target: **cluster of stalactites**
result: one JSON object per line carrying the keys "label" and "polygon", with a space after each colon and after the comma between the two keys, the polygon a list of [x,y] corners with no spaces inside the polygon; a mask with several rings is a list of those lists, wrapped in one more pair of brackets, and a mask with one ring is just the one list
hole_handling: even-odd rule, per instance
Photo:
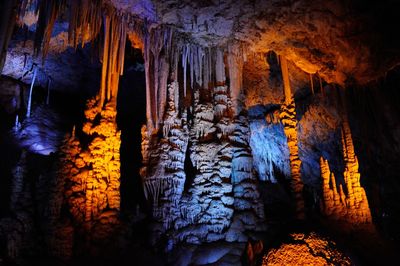
{"label": "cluster of stalactites", "polygon": [[126,25],[127,25],[125,16],[117,13],[113,10],[105,14],[104,23],[104,41],[103,46],[102,69],[100,96],[99,105],[101,109],[106,101],[111,101],[116,102],[119,83],[119,78],[123,73],[125,50],[127,31]]}
{"label": "cluster of stalactites", "polygon": [[342,220],[354,225],[363,224],[370,224],[372,220],[367,197],[365,191],[361,186],[360,181],[360,174],[358,171],[358,161],[355,153],[349,125],[347,119],[344,119],[342,129],[342,145],[345,164],[344,179],[345,187],[348,193],[345,193],[342,184],[339,185],[339,191],[337,188],[336,182],[334,174],[330,170],[328,161],[321,157],[320,162],[321,170],[321,174],[323,181],[323,200],[322,209],[325,215],[337,220]]}
{"label": "cluster of stalactites", "polygon": [[304,200],[302,195],[303,189],[303,183],[301,177],[301,161],[299,157],[298,139],[297,128],[297,123],[294,99],[291,92],[287,62],[286,58],[282,57],[280,61],[281,61],[281,68],[282,72],[284,89],[285,99],[284,103],[281,107],[280,119],[284,127],[284,132],[287,138],[288,148],[289,148],[291,173],[291,187],[293,195],[295,199],[296,213],[296,217],[300,219],[304,219]]}
{"label": "cluster of stalactites", "polygon": [[[243,64],[246,60],[246,53],[240,44],[236,43],[223,47],[206,48],[192,44],[184,44],[181,49],[183,74],[184,78],[183,90],[186,97],[187,83],[187,69],[189,66],[191,88],[193,88],[195,81],[199,87],[208,89],[211,84],[218,86],[222,86],[226,84],[226,69],[228,69],[229,73],[231,97],[235,100],[239,98],[240,91],[242,87],[242,74]],[[225,59],[227,56],[227,62]]]}
{"label": "cluster of stalactites", "polygon": [[147,105],[147,112],[148,128],[157,131],[163,118],[167,95],[167,83],[169,78],[172,81],[178,81],[178,71],[182,71],[182,94],[177,97],[176,105],[182,104],[183,100],[187,97],[188,89],[208,89],[214,86],[221,86],[225,85],[227,79],[226,74],[228,70],[231,97],[233,102],[235,113],[238,114],[240,110],[239,105],[239,97],[242,87],[242,74],[243,64],[246,59],[246,55],[243,49],[242,45],[236,43],[225,47],[203,47],[199,45],[187,42],[182,39],[178,42],[172,41],[179,38],[173,36],[173,31],[169,28],[154,28],[144,36],[144,52],[146,79]]}
{"label": "cluster of stalactites", "polygon": [[177,56],[176,47],[172,47],[172,42],[173,32],[171,28],[153,28],[143,36],[146,85],[146,112],[148,123],[148,128],[150,132],[154,129],[158,130],[159,124],[163,117],[166,105],[167,93],[167,84],[170,71],[170,64],[177,66]]}
{"label": "cluster of stalactites", "polygon": [[[94,39],[99,35],[103,21],[104,37],[102,53],[102,73],[99,105],[102,109],[106,101],[115,101],[117,94],[119,82],[119,77],[123,72],[124,58],[127,30],[127,15],[117,12],[115,8],[103,6],[103,0],[78,0],[69,2],[69,32],[68,36],[70,45],[76,48],[79,43],[83,44]],[[22,17],[26,14],[31,11],[33,5],[37,7],[36,13],[39,16],[37,26],[34,44],[35,53],[37,56],[41,50],[44,61],[49,49],[49,45],[54,24],[60,12],[64,10],[66,0],[23,0],[21,4],[20,12],[19,16]]]}
{"label": "cluster of stalactites", "polygon": [[40,0],[37,5],[39,15],[36,30],[34,42],[34,51],[37,56],[41,50],[43,60],[45,59],[48,53],[50,45],[50,41],[52,34],[53,28],[56,20],[58,16],[64,8],[66,4],[66,0]]}
{"label": "cluster of stalactites", "polygon": [[77,0],[75,1],[71,1],[70,3],[69,26],[68,37],[70,45],[76,48],[80,42],[84,47],[84,44],[96,38],[100,32],[102,20],[102,10],[103,0]]}
{"label": "cluster of stalactites", "polygon": [[[23,0],[20,2],[19,15],[19,21],[20,25],[33,25],[37,21],[37,25],[34,46],[34,51],[37,56],[42,50],[42,58],[45,59],[48,53],[50,41],[55,21],[61,12],[65,11],[67,0]],[[82,43],[82,46],[87,42],[97,37],[100,31],[103,11],[103,0],[72,0],[68,1],[69,11],[69,37],[68,37],[70,45],[76,48],[79,43]]]}

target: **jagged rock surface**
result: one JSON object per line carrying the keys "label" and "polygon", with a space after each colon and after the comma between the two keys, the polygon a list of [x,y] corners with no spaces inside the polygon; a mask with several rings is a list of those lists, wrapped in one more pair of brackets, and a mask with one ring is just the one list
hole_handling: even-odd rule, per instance
{"label": "jagged rock surface", "polygon": [[294,233],[290,235],[290,241],[281,245],[280,247],[271,249],[263,258],[262,264],[263,266],[270,265],[353,265],[352,261],[336,247],[336,244],[331,240],[327,238],[319,236],[318,234],[312,232],[308,234],[298,233]]}
{"label": "jagged rock surface", "polygon": [[119,152],[120,144],[120,133],[116,127],[116,113],[115,108],[112,103],[107,104],[98,114],[97,99],[88,100],[85,116],[87,120],[83,126],[82,132],[90,139],[86,149],[76,136],[74,131],[72,137],[67,137],[61,149],[63,156],[60,163],[61,167],[59,174],[60,178],[65,178],[67,185],[65,193],[65,197],[68,203],[70,213],[72,214],[75,223],[79,225],[78,230],[90,232],[90,236],[96,239],[104,239],[113,232],[114,227],[119,223],[118,215],[120,206],[119,184],[120,172]]}
{"label": "jagged rock surface", "polygon": [[359,166],[357,157],[355,154],[354,147],[349,125],[347,119],[344,118],[342,130],[342,143],[343,155],[345,163],[344,178],[345,188],[341,183],[337,188],[335,175],[330,170],[328,161],[321,157],[320,161],[322,182],[323,201],[321,205],[322,210],[326,216],[332,219],[345,221],[351,225],[359,225],[372,223],[372,219],[367,197],[364,189],[360,183],[360,174],[358,170]]}
{"label": "jagged rock surface", "polygon": [[[177,82],[169,85],[168,106],[164,122],[163,137],[158,145],[148,138],[149,132],[143,131],[142,151],[145,167],[141,170],[146,193],[153,202],[153,216],[164,223],[161,232],[168,231],[174,243],[182,241],[192,243],[212,242],[217,240],[238,241],[248,241],[244,231],[257,231],[265,229],[262,223],[264,216],[264,212],[257,189],[257,181],[253,173],[253,165],[251,152],[248,147],[249,127],[247,119],[241,115],[234,119],[230,118],[232,106],[227,86],[216,86],[213,91],[213,102],[199,103],[199,91],[194,91],[194,98],[193,117],[192,121],[187,121],[187,112],[183,111],[180,119],[175,108],[175,93],[179,88]],[[188,164],[191,165],[192,174],[187,171]]]}

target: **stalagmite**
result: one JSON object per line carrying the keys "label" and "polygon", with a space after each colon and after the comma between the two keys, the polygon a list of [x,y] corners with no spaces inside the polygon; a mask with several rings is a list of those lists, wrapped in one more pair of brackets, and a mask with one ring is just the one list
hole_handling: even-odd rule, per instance
{"label": "stalagmite", "polygon": [[33,76],[30,88],[29,96],[28,100],[28,104],[26,117],[29,118],[31,114],[32,97],[33,90],[35,81],[37,74],[37,70],[38,68],[34,66]]}
{"label": "stalagmite", "polygon": [[321,174],[323,181],[323,202],[321,206],[324,214],[332,219],[344,221],[352,225],[367,224],[372,223],[371,213],[365,191],[361,186],[360,181],[360,174],[358,171],[358,161],[354,151],[354,147],[348,122],[346,116],[343,121],[342,130],[342,146],[345,165],[344,176],[344,180],[347,191],[347,193],[344,192],[342,184],[341,183],[338,191],[334,174],[330,172],[328,161],[321,157],[320,162],[321,170]]}
{"label": "stalagmite", "polygon": [[48,78],[47,87],[47,94],[46,101],[46,105],[49,105],[50,101],[50,93],[51,89],[50,91],[51,85],[51,77]]}
{"label": "stalagmite", "polygon": [[296,209],[296,214],[297,218],[302,219],[304,218],[304,201],[302,193],[303,193],[303,183],[301,177],[301,161],[299,157],[299,153],[297,131],[297,123],[294,98],[292,97],[289,78],[288,72],[287,61],[285,57],[281,57],[281,68],[283,77],[283,81],[285,98],[285,103],[281,105],[281,109],[280,118],[284,127],[284,131],[286,136],[290,155],[291,179],[291,187],[293,195],[295,199]]}
{"label": "stalagmite", "polygon": [[19,117],[17,113],[15,120],[14,130],[17,132],[19,130],[20,126]]}
{"label": "stalagmite", "polygon": [[[120,207],[120,194],[119,190],[120,182],[120,131],[118,131],[116,123],[116,112],[114,104],[109,101],[99,114],[98,109],[98,99],[92,99],[88,101],[85,113],[86,121],[83,126],[82,131],[89,140],[88,145],[83,145],[75,135],[75,126],[71,136],[67,136],[61,149],[61,168],[59,171],[60,178],[65,178],[67,182],[66,190],[67,200],[70,212],[75,222],[81,226],[86,232],[93,235],[112,234],[113,228],[118,221],[117,217]],[[107,226],[106,231],[102,232],[94,231],[96,223],[100,223]],[[95,122],[96,118],[99,118],[99,122]]]}

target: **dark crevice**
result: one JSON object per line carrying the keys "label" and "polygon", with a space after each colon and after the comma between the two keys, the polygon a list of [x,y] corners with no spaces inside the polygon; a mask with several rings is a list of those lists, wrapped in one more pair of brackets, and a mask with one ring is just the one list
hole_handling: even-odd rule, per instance
{"label": "dark crevice", "polygon": [[186,178],[184,186],[184,194],[187,194],[194,181],[196,174],[196,169],[193,164],[190,158],[190,143],[189,143],[185,154],[184,169],[185,174]]}

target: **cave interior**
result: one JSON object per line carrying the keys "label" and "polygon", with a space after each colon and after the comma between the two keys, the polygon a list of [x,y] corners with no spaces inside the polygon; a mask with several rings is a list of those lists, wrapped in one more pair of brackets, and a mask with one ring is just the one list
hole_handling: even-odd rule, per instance
{"label": "cave interior", "polygon": [[396,0],[371,1],[351,0],[238,0],[0,0],[0,265],[302,265],[397,265],[400,245],[400,43],[399,25],[400,3]]}

